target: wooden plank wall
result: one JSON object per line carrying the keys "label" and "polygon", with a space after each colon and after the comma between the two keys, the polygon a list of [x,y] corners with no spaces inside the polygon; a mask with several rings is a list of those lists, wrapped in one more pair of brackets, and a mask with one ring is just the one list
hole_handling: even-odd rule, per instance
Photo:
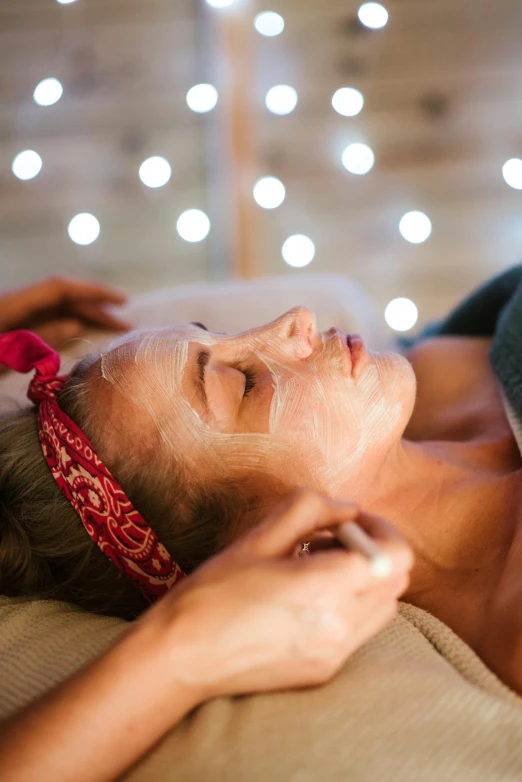
{"label": "wooden plank wall", "polygon": [[[480,280],[522,260],[522,193],[509,188],[502,179],[501,166],[508,158],[522,156],[522,4],[517,0],[384,0],[391,17],[386,29],[368,32],[354,21],[358,4],[348,0],[282,0],[268,4],[244,0],[242,13],[251,17],[264,7],[281,12],[286,22],[285,34],[272,40],[252,35],[252,75],[242,84],[240,113],[253,124],[255,143],[241,188],[263,174],[279,175],[288,190],[285,204],[273,212],[258,210],[252,235],[255,253],[254,272],[260,274],[301,273],[286,266],[279,255],[283,240],[292,233],[307,233],[316,242],[317,256],[307,271],[345,271],[367,287],[382,308],[394,295],[414,298],[425,320],[437,316]],[[188,88],[221,68],[202,46],[201,28],[210,11],[195,0],[82,0],[64,7],[51,0],[1,0],[0,11],[0,286],[15,285],[55,272],[98,278],[135,290],[212,278],[212,253],[227,246],[218,225],[205,242],[191,246],[176,236],[175,219],[187,207],[211,208],[214,171],[209,167],[208,138],[219,134],[221,103],[212,115],[200,116],[189,111],[184,100]],[[343,148],[353,140],[368,143],[377,155],[374,170],[364,178],[348,174],[339,163]],[[77,211],[93,211],[103,225],[99,240],[89,247],[76,247],[67,236],[67,222]],[[433,222],[433,235],[422,245],[409,245],[397,232],[400,216],[413,208],[427,212]],[[141,161],[150,154],[163,154],[172,164],[173,176],[166,188],[145,189],[136,175]],[[275,83],[291,83],[300,93],[296,111],[287,117],[271,116],[264,107],[264,94]],[[331,110],[330,95],[340,86],[357,86],[367,102],[359,117],[344,119]],[[19,182],[10,171],[12,157],[24,148],[35,148],[45,161],[41,175],[29,182]],[[64,83],[64,98],[52,107],[37,107],[30,96],[39,79],[55,74]]]}

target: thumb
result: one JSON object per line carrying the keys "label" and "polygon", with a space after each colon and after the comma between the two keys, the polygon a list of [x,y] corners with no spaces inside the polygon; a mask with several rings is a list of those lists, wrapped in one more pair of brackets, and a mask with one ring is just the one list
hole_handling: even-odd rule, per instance
{"label": "thumb", "polygon": [[248,553],[252,555],[271,557],[287,557],[293,553],[298,542],[311,536],[315,531],[326,529],[330,526],[356,518],[359,512],[359,506],[353,502],[330,499],[316,492],[309,490],[297,490],[276,507],[268,517],[236,542],[235,547],[240,549],[242,553]]}
{"label": "thumb", "polygon": [[44,324],[35,328],[34,331],[48,344],[55,349],[59,349],[69,340],[81,336],[83,332],[83,327],[81,323],[74,319],[59,319],[47,322]]}

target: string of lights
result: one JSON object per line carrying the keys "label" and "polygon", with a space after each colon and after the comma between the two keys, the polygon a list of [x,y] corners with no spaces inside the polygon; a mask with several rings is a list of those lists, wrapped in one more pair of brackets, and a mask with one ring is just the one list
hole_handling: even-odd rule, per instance
{"label": "string of lights", "polygon": [[[179,236],[187,242],[201,242],[208,236],[212,226],[208,216],[200,209],[188,209],[178,217],[176,225]],[[317,252],[313,240],[307,236],[298,234],[288,237],[283,243],[281,252],[283,260],[292,267],[301,268],[311,263]],[[351,143],[342,151],[341,162],[346,171],[358,177],[367,175],[375,166],[375,153],[366,143]],[[252,194],[256,203],[265,210],[275,210],[283,204],[286,198],[285,184],[273,176],[262,176],[254,184]],[[425,242],[431,235],[432,225],[428,216],[421,211],[411,210],[401,217],[398,226],[399,233],[408,243],[417,244]],[[275,84],[265,95],[265,108],[274,115],[284,116],[292,113],[298,107],[299,99],[297,90],[289,84]],[[138,174],[143,185],[150,188],[161,188],[169,182],[172,173],[171,164],[163,156],[155,155],[144,160],[139,167]],[[401,298],[390,301],[385,311],[385,321],[395,330],[402,331],[411,329],[418,317],[417,309],[412,300]],[[94,215],[84,212],[74,216],[69,223],[67,231],[72,241],[80,245],[91,245],[100,235],[100,222]],[[365,104],[364,96],[357,88],[344,86],[336,90],[331,99],[332,109],[342,117],[355,118],[363,111]],[[191,111],[202,114],[213,111],[219,103],[218,91],[211,83],[195,84],[186,94],[186,104]],[[39,175],[44,164],[39,153],[31,148],[17,153],[12,162],[12,173],[21,180],[29,180]],[[57,78],[50,76],[39,82],[33,93],[33,99],[40,107],[51,107],[64,97],[64,88]],[[364,2],[358,10],[359,23],[371,29],[381,29],[388,23],[389,15],[385,7],[378,2]],[[261,36],[274,37],[281,35],[285,29],[285,21],[281,15],[273,11],[265,11],[256,15],[253,21],[254,28]],[[512,158],[503,165],[502,174],[506,183],[516,189],[522,189],[522,159]],[[215,9],[227,9],[237,0],[206,0],[207,5]],[[61,5],[73,4],[77,0],[56,0]]]}

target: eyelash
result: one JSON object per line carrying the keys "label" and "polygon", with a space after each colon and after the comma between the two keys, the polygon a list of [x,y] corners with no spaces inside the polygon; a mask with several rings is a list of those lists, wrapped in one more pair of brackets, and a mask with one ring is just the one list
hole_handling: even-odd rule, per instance
{"label": "eyelash", "polygon": [[247,397],[250,392],[256,385],[257,377],[255,373],[251,370],[247,368],[248,369],[239,369],[244,375],[246,379],[244,393],[243,397]]}

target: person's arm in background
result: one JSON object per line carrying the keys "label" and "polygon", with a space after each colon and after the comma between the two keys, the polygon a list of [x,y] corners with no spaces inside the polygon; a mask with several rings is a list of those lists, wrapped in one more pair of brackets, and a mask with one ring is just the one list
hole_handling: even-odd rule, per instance
{"label": "person's arm in background", "polygon": [[[397,600],[407,586],[413,560],[411,550],[390,524],[375,516],[361,512],[355,503],[328,500],[313,492],[297,492],[278,508],[270,517],[198,569],[142,615],[115,646],[83,670],[0,726],[0,779],[12,782],[32,782],[37,779],[67,782],[112,782],[150,750],[169,729],[205,700],[220,696],[318,685],[330,680],[354,651],[389,622],[397,612]],[[393,561],[393,574],[383,581],[372,574],[369,562],[361,555],[318,541],[321,547],[303,559],[294,556],[300,542],[354,518]]]}
{"label": "person's arm in background", "polygon": [[80,337],[88,326],[114,330],[128,330],[130,325],[119,319],[107,310],[107,306],[120,305],[126,302],[125,296],[117,291],[102,285],[55,277],[17,290],[6,292],[0,292],[0,333],[16,329],[27,329],[35,332],[46,342],[54,348],[60,348],[68,339]]}

